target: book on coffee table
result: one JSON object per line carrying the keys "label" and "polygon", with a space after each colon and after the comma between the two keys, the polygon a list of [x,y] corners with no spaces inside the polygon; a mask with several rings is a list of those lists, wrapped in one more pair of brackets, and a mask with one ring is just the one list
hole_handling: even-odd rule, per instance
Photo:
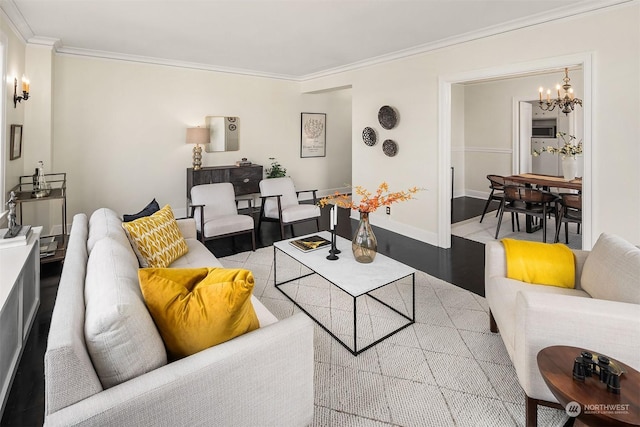
{"label": "book on coffee table", "polygon": [[290,241],[291,245],[304,252],[308,252],[316,250],[325,247],[331,246],[331,241],[317,235],[313,235],[307,237],[295,240]]}

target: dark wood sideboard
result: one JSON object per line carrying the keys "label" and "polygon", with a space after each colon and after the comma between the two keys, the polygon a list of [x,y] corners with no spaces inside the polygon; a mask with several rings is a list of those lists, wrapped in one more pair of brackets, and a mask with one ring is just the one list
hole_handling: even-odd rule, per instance
{"label": "dark wood sideboard", "polygon": [[193,186],[205,184],[228,182],[233,184],[236,196],[240,196],[255,193],[260,193],[259,187],[259,183],[263,178],[263,166],[254,164],[249,166],[223,166],[203,167],[197,171],[192,168],[187,168],[187,189],[186,187],[187,200],[190,200],[190,191]]}

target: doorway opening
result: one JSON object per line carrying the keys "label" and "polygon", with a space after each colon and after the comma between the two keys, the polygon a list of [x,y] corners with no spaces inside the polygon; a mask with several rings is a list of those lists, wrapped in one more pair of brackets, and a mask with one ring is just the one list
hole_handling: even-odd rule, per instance
{"label": "doorway opening", "polygon": [[[583,125],[584,167],[582,192],[583,199],[582,247],[589,250],[592,244],[591,208],[592,200],[591,160],[592,86],[592,58],[591,53],[553,58],[527,63],[511,65],[441,77],[439,83],[440,88],[439,95],[439,173],[439,207],[438,246],[445,248],[451,247],[451,198],[454,193],[454,177],[451,172],[452,162],[452,141],[455,135],[452,129],[453,118],[452,107],[456,85],[472,85],[476,83],[512,79],[541,74],[556,73],[564,67],[580,67],[583,73]],[[521,171],[520,125],[514,124],[512,128],[513,149],[501,150],[512,156],[512,167],[506,175]],[[518,117],[519,101],[530,101],[531,95],[519,99],[513,98],[513,116]],[[532,86],[532,92],[536,90],[537,86]],[[482,181],[489,183],[483,175]]]}

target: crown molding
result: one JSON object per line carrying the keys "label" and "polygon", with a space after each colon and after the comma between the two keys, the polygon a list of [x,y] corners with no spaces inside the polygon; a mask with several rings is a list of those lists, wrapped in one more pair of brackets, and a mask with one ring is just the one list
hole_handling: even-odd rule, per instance
{"label": "crown molding", "polygon": [[71,48],[62,46],[57,48],[56,52],[63,55],[88,57],[100,59],[106,59],[166,66],[191,69],[210,71],[233,74],[246,75],[256,77],[275,79],[298,81],[299,79],[297,76],[263,72],[229,67],[225,67],[209,64],[191,62],[135,55],[79,48]]}
{"label": "crown molding", "polygon": [[22,15],[19,11],[13,0],[0,0],[0,9],[3,13],[10,27],[17,36],[26,44],[28,39],[34,37],[34,33],[33,32]]}
{"label": "crown molding", "polygon": [[598,11],[604,9],[629,4],[638,3],[639,0],[588,0],[576,5],[570,5],[548,12],[541,13],[524,18],[510,21],[479,30],[440,40],[397,51],[384,55],[356,62],[346,65],[302,76],[299,80],[304,81],[325,77],[335,74],[351,71],[437,50],[467,42],[481,39],[529,27]]}
{"label": "crown molding", "polygon": [[55,38],[43,37],[36,36],[31,38],[26,42],[30,45],[37,45],[51,48],[55,50],[62,45],[60,39]]}

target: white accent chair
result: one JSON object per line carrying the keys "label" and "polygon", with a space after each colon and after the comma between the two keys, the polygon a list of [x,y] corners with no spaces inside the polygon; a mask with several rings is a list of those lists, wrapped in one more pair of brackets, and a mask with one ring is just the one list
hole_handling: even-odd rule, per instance
{"label": "white accent chair", "polygon": [[254,220],[252,216],[238,214],[234,189],[232,183],[216,183],[195,186],[191,188],[191,215],[195,220],[201,243],[209,240],[250,233],[252,241],[252,249],[256,250],[254,226]]}
{"label": "white accent chair", "polygon": [[[321,214],[320,209],[316,204],[316,194],[317,190],[312,190],[296,191],[292,179],[288,177],[264,179],[259,183],[261,194],[261,207],[258,225],[258,231],[259,233],[262,221],[279,222],[280,226],[281,238],[284,239],[285,235],[284,230],[284,226],[315,219],[318,230],[319,232],[319,218]],[[310,191],[313,195],[313,204],[300,204],[298,198],[300,193],[304,193]]]}
{"label": "white accent chair", "polygon": [[[574,250],[575,274],[575,288],[571,289],[527,283],[507,277],[506,255],[502,242],[488,242],[485,247],[485,296],[490,309],[490,330],[500,334],[526,396],[525,409],[527,427],[537,426],[537,405],[543,405],[563,409],[542,378],[537,363],[537,353],[544,348],[555,345],[573,346],[603,353],[628,365],[636,370],[640,368],[640,249],[616,235],[602,233],[591,251]],[[573,366],[566,366],[570,373]]]}

